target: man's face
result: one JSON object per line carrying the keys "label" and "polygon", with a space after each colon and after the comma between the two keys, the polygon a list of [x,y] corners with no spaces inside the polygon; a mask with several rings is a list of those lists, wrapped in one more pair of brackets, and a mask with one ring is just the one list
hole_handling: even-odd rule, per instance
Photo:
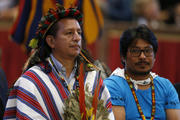
{"label": "man's face", "polygon": [[60,20],[58,23],[58,30],[55,38],[54,39],[54,45],[50,48],[52,48],[52,52],[55,57],[58,58],[64,58],[73,59],[80,53],[81,43],[81,38],[82,40],[81,32],[82,34],[81,28],[77,20],[68,18],[67,18]]}
{"label": "man's face", "polygon": [[149,74],[149,73],[151,70],[154,64],[155,60],[155,56],[154,54],[152,45],[142,39],[136,39],[136,41],[135,39],[131,45],[130,45],[128,49],[126,58],[124,59],[125,61],[125,69],[126,69],[128,73],[132,74],[141,75],[145,75]]}

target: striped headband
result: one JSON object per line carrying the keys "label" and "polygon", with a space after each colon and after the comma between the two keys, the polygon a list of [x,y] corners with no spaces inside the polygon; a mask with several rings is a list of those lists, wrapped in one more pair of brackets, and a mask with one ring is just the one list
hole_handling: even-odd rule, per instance
{"label": "striped headband", "polygon": [[82,22],[82,15],[79,10],[78,10],[75,8],[70,8],[66,9],[61,5],[57,3],[56,5],[56,9],[55,10],[51,8],[48,11],[45,16],[42,17],[38,25],[37,32],[36,30],[35,38],[34,38],[30,41],[29,46],[32,48],[38,48],[38,42],[39,42],[45,39],[46,34],[48,31],[52,26],[53,25],[58,21],[61,19],[69,17],[72,18],[76,19],[79,23],[81,26]]}

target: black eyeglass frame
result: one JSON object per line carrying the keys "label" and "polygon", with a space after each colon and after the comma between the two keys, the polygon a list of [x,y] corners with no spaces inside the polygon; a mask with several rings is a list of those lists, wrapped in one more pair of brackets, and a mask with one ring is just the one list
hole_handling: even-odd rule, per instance
{"label": "black eyeglass frame", "polygon": [[[129,51],[131,56],[134,57],[139,57],[141,55],[142,51],[146,57],[150,57],[153,56],[153,51],[154,53],[153,48],[149,47],[147,47],[143,49],[136,47],[131,47],[133,48],[129,48],[128,51]],[[137,51],[132,51],[135,50]]]}

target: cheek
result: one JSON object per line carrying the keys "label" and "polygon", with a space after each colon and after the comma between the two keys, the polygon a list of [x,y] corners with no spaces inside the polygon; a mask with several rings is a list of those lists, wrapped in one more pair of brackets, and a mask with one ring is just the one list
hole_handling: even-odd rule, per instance
{"label": "cheek", "polygon": [[78,42],[78,44],[82,49],[82,44],[83,44],[81,40]]}
{"label": "cheek", "polygon": [[154,65],[155,61],[155,59],[153,57],[151,61],[152,67]]}
{"label": "cheek", "polygon": [[130,57],[127,57],[126,60],[126,65],[129,66],[134,66],[134,63],[136,63],[136,60]]}
{"label": "cheek", "polygon": [[60,45],[66,45],[68,42],[68,40],[63,37],[59,37],[57,40],[57,44]]}
{"label": "cheek", "polygon": [[66,43],[63,41],[58,41],[58,43],[57,41],[55,45],[56,49],[66,49],[67,47]]}
{"label": "cheek", "polygon": [[128,62],[132,64],[137,62],[138,61],[138,57],[133,57],[129,56],[128,58],[127,56],[127,60],[130,61]]}

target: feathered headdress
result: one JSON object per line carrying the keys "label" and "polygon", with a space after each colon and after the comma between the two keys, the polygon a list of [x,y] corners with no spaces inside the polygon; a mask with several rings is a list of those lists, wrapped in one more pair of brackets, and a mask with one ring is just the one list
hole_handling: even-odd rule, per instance
{"label": "feathered headdress", "polygon": [[32,48],[38,48],[39,46],[39,44],[38,43],[43,41],[46,35],[46,34],[48,31],[52,26],[53,25],[58,21],[61,19],[71,17],[69,18],[74,18],[78,21],[81,26],[82,22],[82,15],[79,10],[78,10],[75,8],[70,8],[66,9],[61,5],[57,3],[56,5],[56,9],[54,9],[50,8],[46,14],[46,15],[42,17],[39,23],[36,33],[35,38],[34,38],[30,41],[29,46]]}

